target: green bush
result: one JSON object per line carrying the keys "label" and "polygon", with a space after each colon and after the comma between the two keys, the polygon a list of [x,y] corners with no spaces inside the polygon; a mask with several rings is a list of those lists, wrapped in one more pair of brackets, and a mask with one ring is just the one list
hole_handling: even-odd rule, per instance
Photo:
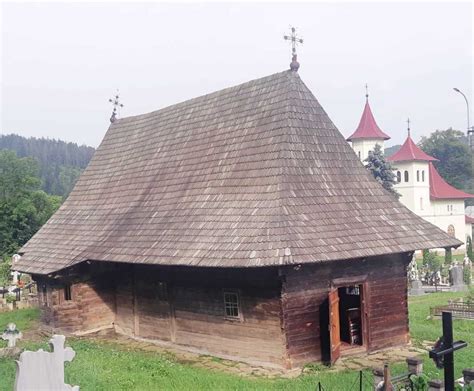
{"label": "green bush", "polygon": [[423,253],[423,264],[428,267],[428,269],[432,272],[442,271],[442,263],[440,257],[437,256],[437,252],[431,252],[428,250],[424,250]]}
{"label": "green bush", "polygon": [[464,267],[463,270],[463,278],[464,282],[466,285],[470,285],[471,283],[471,269],[468,267]]}
{"label": "green bush", "polygon": [[12,303],[16,301],[16,296],[12,294],[7,294],[5,298],[7,303]]}
{"label": "green bush", "polygon": [[445,264],[448,265],[452,263],[452,252],[451,248],[446,248],[445,251]]}
{"label": "green bush", "polygon": [[468,258],[472,261],[474,261],[474,257],[473,250],[472,240],[471,236],[468,236],[467,239],[466,244],[467,250],[467,254]]}
{"label": "green bush", "polygon": [[9,260],[3,260],[3,262],[0,258],[0,286],[7,286],[11,276],[11,264]]}

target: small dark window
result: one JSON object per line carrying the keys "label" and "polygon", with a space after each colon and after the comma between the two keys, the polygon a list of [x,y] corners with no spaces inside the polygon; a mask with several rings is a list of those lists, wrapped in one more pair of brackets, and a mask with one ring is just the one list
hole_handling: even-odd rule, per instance
{"label": "small dark window", "polygon": [[425,180],[425,173],[423,169],[422,171],[422,175],[421,173],[422,177],[422,182],[426,181]]}
{"label": "small dark window", "polygon": [[405,170],[404,173],[404,181],[407,182],[409,181],[409,175],[408,171]]}
{"label": "small dark window", "polygon": [[48,299],[47,285],[43,284],[41,289],[42,297],[42,304],[46,306],[49,306]]}
{"label": "small dark window", "polygon": [[418,169],[416,173],[417,181],[418,183],[420,180],[420,172]]}
{"label": "small dark window", "polygon": [[72,297],[71,284],[67,284],[64,288],[64,298],[67,302],[68,301],[72,300]]}
{"label": "small dark window", "polygon": [[158,300],[166,301],[168,298],[167,286],[166,282],[158,282],[157,285],[157,296]]}
{"label": "small dark window", "polygon": [[399,171],[397,171],[397,182],[400,183],[401,181],[401,172]]}
{"label": "small dark window", "polygon": [[236,292],[224,292],[224,294],[225,316],[229,318],[239,319],[240,317],[240,309],[239,294]]}
{"label": "small dark window", "polygon": [[362,152],[358,151],[358,156],[360,160],[361,158],[361,153]]}

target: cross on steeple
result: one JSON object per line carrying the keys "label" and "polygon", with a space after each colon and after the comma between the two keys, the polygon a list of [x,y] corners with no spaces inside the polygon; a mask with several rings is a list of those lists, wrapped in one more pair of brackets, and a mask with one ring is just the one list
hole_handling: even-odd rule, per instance
{"label": "cross on steeple", "polygon": [[410,120],[408,117],[407,122],[407,128],[408,136],[409,138],[411,134],[409,133],[411,133],[410,128]]}
{"label": "cross on steeple", "polygon": [[303,39],[298,36],[297,36],[295,27],[291,27],[291,35],[285,35],[283,36],[284,40],[290,41],[292,48],[292,61],[290,65],[290,69],[294,71],[297,71],[299,67],[299,64],[297,60],[296,48],[298,44],[303,44]]}
{"label": "cross on steeple", "polygon": [[111,123],[115,122],[117,113],[117,108],[122,108],[124,105],[120,103],[119,98],[119,92],[118,89],[116,95],[112,98],[109,99],[109,102],[112,103],[113,107],[113,111],[110,120]]}
{"label": "cross on steeple", "polygon": [[368,85],[366,82],[365,86],[366,94],[365,95],[367,101],[369,96],[368,91]]}

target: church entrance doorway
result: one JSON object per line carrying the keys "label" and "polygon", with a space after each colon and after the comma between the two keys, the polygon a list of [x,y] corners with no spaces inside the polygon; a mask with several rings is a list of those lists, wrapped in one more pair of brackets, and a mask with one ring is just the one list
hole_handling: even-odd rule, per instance
{"label": "church entrance doorway", "polygon": [[321,352],[323,361],[329,364],[334,364],[342,354],[362,350],[367,343],[364,331],[363,318],[364,311],[363,288],[363,284],[350,285],[337,287],[333,287],[328,294],[328,298],[320,307]]}

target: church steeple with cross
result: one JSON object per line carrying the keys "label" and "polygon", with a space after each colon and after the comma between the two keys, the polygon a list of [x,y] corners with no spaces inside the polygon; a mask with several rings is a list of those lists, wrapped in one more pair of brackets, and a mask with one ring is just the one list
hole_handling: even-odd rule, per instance
{"label": "church steeple with cross", "polygon": [[373,115],[369,102],[368,84],[366,82],[365,87],[365,96],[366,100],[364,110],[358,126],[351,136],[346,139],[352,143],[352,147],[360,159],[363,161],[367,158],[370,151],[373,151],[377,143],[383,149],[384,145],[384,141],[390,139],[388,135],[380,129]]}

